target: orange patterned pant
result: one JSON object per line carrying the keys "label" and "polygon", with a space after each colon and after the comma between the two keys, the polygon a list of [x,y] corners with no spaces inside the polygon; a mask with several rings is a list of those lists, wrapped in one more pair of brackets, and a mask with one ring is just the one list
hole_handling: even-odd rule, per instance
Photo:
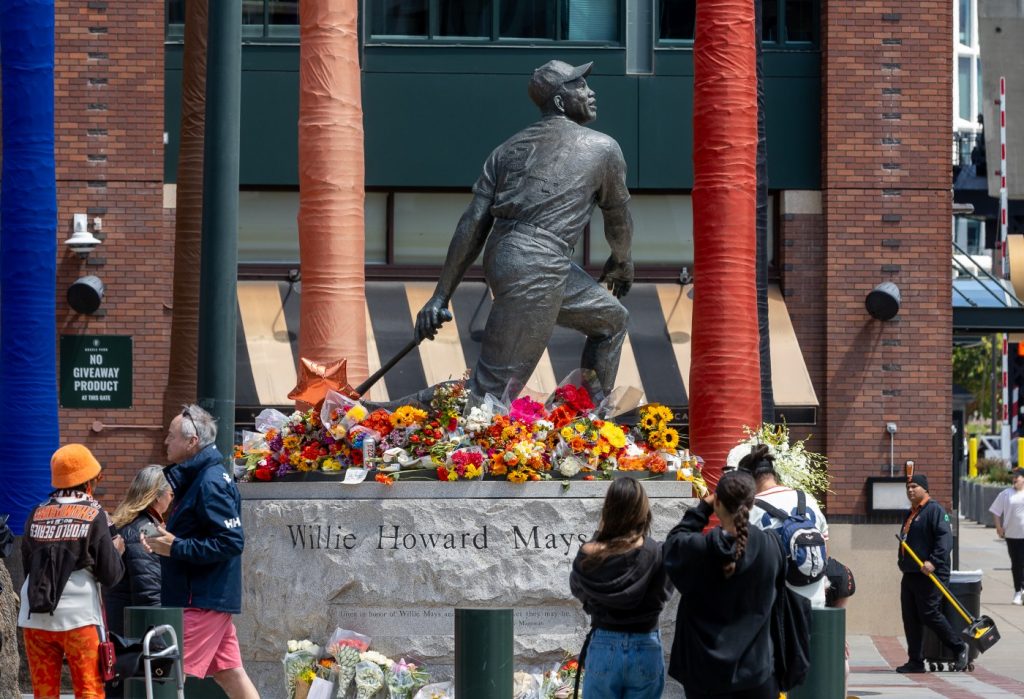
{"label": "orange patterned pant", "polygon": [[30,675],[35,699],[59,699],[62,662],[66,656],[76,699],[105,699],[105,689],[99,670],[98,646],[100,642],[96,626],[88,626],[59,632],[27,628],[23,630]]}

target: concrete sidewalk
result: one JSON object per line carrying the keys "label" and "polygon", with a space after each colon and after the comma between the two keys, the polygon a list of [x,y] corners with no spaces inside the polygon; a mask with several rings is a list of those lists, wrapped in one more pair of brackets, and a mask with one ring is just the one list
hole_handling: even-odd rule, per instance
{"label": "concrete sidewalk", "polygon": [[[858,697],[878,697],[884,699],[903,699],[945,697],[952,699],[999,699],[1024,696],[1024,607],[1011,605],[1013,594],[1005,543],[996,537],[995,530],[961,519],[960,524],[960,570],[983,570],[981,612],[994,620],[1001,636],[999,643],[976,660],[974,673],[939,672],[914,675],[900,675],[893,669],[906,661],[905,639],[888,636],[850,636],[851,666],[848,695]],[[863,604],[871,602],[854,596],[850,604]],[[894,582],[898,575],[894,569],[893,576]]]}

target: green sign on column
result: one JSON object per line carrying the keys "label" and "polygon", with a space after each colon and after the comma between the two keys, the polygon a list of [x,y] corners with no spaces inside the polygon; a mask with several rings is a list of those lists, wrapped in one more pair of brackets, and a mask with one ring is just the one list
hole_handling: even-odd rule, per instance
{"label": "green sign on column", "polygon": [[60,340],[60,405],[66,408],[132,408],[132,337],[108,335],[61,335]]}

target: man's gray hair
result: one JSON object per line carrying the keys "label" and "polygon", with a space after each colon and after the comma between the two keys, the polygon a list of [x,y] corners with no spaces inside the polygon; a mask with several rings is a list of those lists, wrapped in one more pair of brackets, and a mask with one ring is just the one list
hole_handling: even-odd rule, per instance
{"label": "man's gray hair", "polygon": [[193,436],[198,437],[199,445],[203,447],[215,443],[217,434],[217,426],[215,418],[208,412],[196,404],[188,404],[183,406],[180,423],[181,435],[187,439]]}

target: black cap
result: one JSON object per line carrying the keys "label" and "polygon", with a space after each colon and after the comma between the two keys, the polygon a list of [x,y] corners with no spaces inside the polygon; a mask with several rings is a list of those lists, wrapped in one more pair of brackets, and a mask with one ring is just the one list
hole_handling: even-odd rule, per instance
{"label": "black cap", "polygon": [[528,93],[533,102],[539,107],[544,107],[564,84],[589,75],[593,66],[593,62],[574,67],[562,61],[552,60],[534,70],[528,86]]}
{"label": "black cap", "polygon": [[908,480],[908,485],[913,483],[923,488],[926,492],[929,491],[929,484],[928,479],[926,475],[922,473],[918,473],[911,476]]}

